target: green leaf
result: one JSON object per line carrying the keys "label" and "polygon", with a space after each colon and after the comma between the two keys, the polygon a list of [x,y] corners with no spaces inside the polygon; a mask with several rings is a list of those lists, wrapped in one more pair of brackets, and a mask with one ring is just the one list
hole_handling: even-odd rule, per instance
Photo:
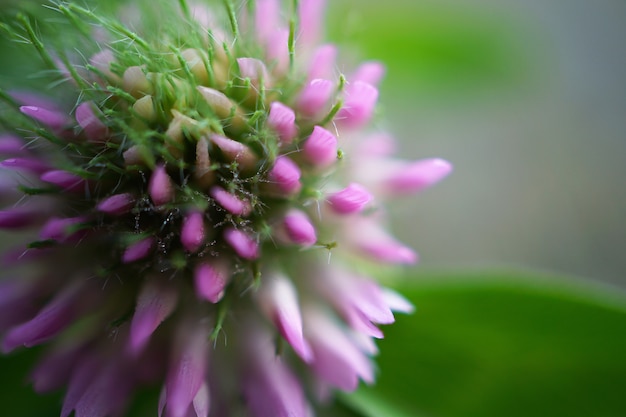
{"label": "green leaf", "polygon": [[457,417],[543,417],[567,416],[572,417],[605,417],[626,415],[626,296],[619,290],[579,281],[532,274],[500,272],[465,274],[443,274],[411,277],[411,282],[400,285],[398,289],[418,307],[413,316],[399,317],[397,323],[385,329],[385,339],[380,344],[381,354],[377,361],[381,373],[375,387],[364,387],[344,400],[368,416],[405,417],[412,416]]}
{"label": "green leaf", "polygon": [[0,400],[1,407],[0,415],[15,417],[58,417],[60,408],[61,400],[58,394],[40,395],[34,392],[27,378],[27,374],[32,367],[40,353],[40,349],[30,349],[28,350],[23,350],[8,356],[0,355],[0,375],[1,379]]}

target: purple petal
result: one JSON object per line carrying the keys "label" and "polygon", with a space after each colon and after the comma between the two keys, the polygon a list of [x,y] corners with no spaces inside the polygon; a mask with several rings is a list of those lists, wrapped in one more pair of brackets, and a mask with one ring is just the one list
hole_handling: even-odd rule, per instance
{"label": "purple petal", "polygon": [[63,242],[80,232],[74,228],[87,220],[83,217],[61,218],[53,217],[45,223],[40,232],[40,237],[43,241],[48,239]]}
{"label": "purple petal", "polygon": [[209,193],[223,208],[234,215],[246,217],[251,213],[252,207],[249,201],[241,199],[218,186],[213,186]]}
{"label": "purple petal", "polygon": [[63,347],[48,354],[39,362],[34,370],[31,374],[30,378],[33,382],[34,390],[38,393],[43,393],[52,391],[61,387],[68,382],[80,355],[82,349],[82,345],[73,345],[68,347]]}
{"label": "purple petal", "polygon": [[71,125],[71,121],[67,115],[59,111],[49,110],[42,107],[32,106],[23,106],[19,108],[22,113],[34,119],[56,131],[64,130],[67,126]]}
{"label": "purple petal", "polygon": [[409,314],[414,312],[415,308],[407,299],[398,293],[388,288],[384,288],[382,294],[384,298],[385,302],[392,311],[404,313]]}
{"label": "purple petal", "polygon": [[337,51],[337,47],[331,44],[319,46],[315,51],[309,68],[308,77],[309,80],[318,79],[332,79],[335,75],[335,70]]}
{"label": "purple petal", "polygon": [[40,175],[45,172],[50,170],[50,166],[46,163],[39,159],[35,158],[21,157],[5,159],[4,161],[0,162],[0,166],[8,169],[12,169],[20,171],[22,170],[33,174]]}
{"label": "purple petal", "polygon": [[257,158],[252,151],[252,150],[245,145],[241,143],[225,137],[216,134],[210,135],[210,140],[219,148],[226,159],[230,161],[235,161],[239,164],[239,168],[244,171],[253,170],[256,166],[257,162]]}
{"label": "purple petal", "polygon": [[303,148],[303,155],[309,163],[318,167],[326,167],[337,161],[337,138],[329,131],[319,126],[315,126],[312,133],[305,142]]}
{"label": "purple petal", "polygon": [[75,113],[75,117],[78,123],[81,127],[90,141],[101,141],[107,139],[109,135],[108,127],[102,123],[101,119],[103,116],[100,110],[96,108],[92,102],[84,102],[77,107]]}
{"label": "purple petal", "polygon": [[370,84],[360,81],[356,81],[345,88],[345,99],[344,104],[338,113],[335,119],[342,125],[354,128],[360,128],[369,122],[372,116],[378,97],[378,90]]}
{"label": "purple petal", "polygon": [[116,194],[106,198],[98,203],[97,208],[98,211],[111,215],[122,215],[128,213],[135,204],[135,199],[133,195],[129,193],[123,193],[121,194]]}
{"label": "purple petal", "polygon": [[192,253],[197,252],[204,242],[206,231],[204,223],[204,213],[199,211],[193,211],[183,218],[183,222],[181,232],[181,243],[186,250]]}
{"label": "purple petal", "polygon": [[64,189],[65,191],[76,192],[80,192],[84,191],[87,184],[86,180],[79,176],[66,171],[60,170],[52,170],[46,172],[40,176],[40,179],[45,182],[49,183]]}
{"label": "purple petal", "polygon": [[28,154],[28,150],[26,149],[26,145],[23,140],[17,137],[10,135],[0,135],[0,155],[4,155],[19,156],[23,155]]}
{"label": "purple petal", "polygon": [[224,230],[223,235],[225,240],[235,251],[239,256],[247,260],[256,260],[259,256],[259,246],[256,240],[247,234],[239,230],[232,228],[228,228]]}
{"label": "purple petal", "polygon": [[335,89],[335,84],[331,81],[324,79],[312,79],[302,90],[297,101],[297,109],[303,114],[308,117],[313,117],[321,114],[329,110],[328,105]]}
{"label": "purple petal", "polygon": [[152,251],[154,247],[155,243],[155,239],[152,237],[148,237],[134,243],[130,245],[126,248],[122,257],[122,263],[130,263],[146,258]]}
{"label": "purple petal", "polygon": [[264,63],[258,59],[252,58],[238,58],[237,61],[242,78],[249,78],[253,86],[260,86],[262,82],[266,86],[270,85],[270,80],[269,75]]}
{"label": "purple petal", "polygon": [[316,44],[320,37],[323,25],[323,16],[326,5],[326,0],[300,0],[298,6],[298,16],[299,28],[298,41],[302,46],[306,47]]}
{"label": "purple petal", "polygon": [[231,273],[229,265],[224,262],[215,261],[211,262],[204,262],[197,265],[194,271],[194,282],[196,291],[199,296],[213,303],[216,303],[220,301],[224,294],[224,290],[230,278]]}
{"label": "purple petal", "polygon": [[250,359],[252,363],[248,368],[243,380],[243,393],[253,417],[307,417],[306,401],[299,380],[279,358],[274,356],[272,350],[255,342],[255,351]]}
{"label": "purple petal", "polygon": [[447,161],[437,158],[425,159],[417,161],[407,166],[391,176],[384,183],[390,191],[397,194],[402,194],[420,191],[435,184],[443,179],[452,172],[452,165]]}
{"label": "purple petal", "polygon": [[359,81],[367,83],[373,86],[377,86],[385,73],[385,68],[383,64],[377,61],[370,61],[361,64],[357,69],[352,78],[353,81]]}
{"label": "purple petal", "polygon": [[38,212],[21,208],[15,208],[17,209],[0,210],[0,229],[18,229],[28,227],[37,224],[41,221],[42,214]]}
{"label": "purple petal", "polygon": [[102,363],[94,357],[85,357],[77,364],[74,367],[67,391],[65,395],[61,412],[61,417],[68,417],[79,401],[87,389],[94,376],[99,374],[103,367]]}
{"label": "purple petal", "polygon": [[178,298],[177,291],[170,287],[151,280],[144,284],[138,297],[137,302],[130,329],[130,348],[133,354],[137,355],[143,350],[148,342],[151,335],[157,328],[174,310],[177,304]]}
{"label": "purple petal", "polygon": [[298,210],[293,209],[286,214],[283,220],[283,225],[287,236],[291,243],[305,247],[309,247],[315,244],[317,241],[316,231],[314,226],[306,214]]}
{"label": "purple petal", "polygon": [[118,359],[119,360],[112,361],[101,369],[97,374],[91,376],[92,379],[87,388],[75,406],[75,417],[105,417],[118,414],[122,411],[131,391],[133,387],[133,379],[129,369],[129,365]]}
{"label": "purple petal", "polygon": [[386,230],[373,219],[369,218],[362,218],[360,219],[353,219],[350,224],[347,237],[349,241],[358,252],[367,257],[380,262],[395,264],[413,264],[418,261],[418,257],[417,253],[388,234]]}
{"label": "purple petal", "polygon": [[3,280],[0,284],[0,333],[4,333],[10,327],[23,322],[34,316],[40,308],[36,304],[42,296],[41,286],[33,285],[22,280]]}
{"label": "purple petal", "polygon": [[11,91],[10,96],[14,98],[18,103],[27,106],[34,106],[53,110],[58,111],[57,104],[53,101],[41,95],[34,93],[23,91]]}
{"label": "purple petal", "polygon": [[268,180],[270,184],[275,186],[280,193],[287,195],[294,194],[300,191],[302,185],[300,181],[301,175],[301,171],[297,164],[287,157],[288,156],[281,155],[276,160],[273,167],[270,170],[268,174]]}
{"label": "purple petal", "polygon": [[179,337],[179,342],[178,352],[174,353],[174,358],[167,375],[166,382],[166,408],[168,417],[186,417],[189,408],[203,384],[206,372],[208,349],[208,335],[206,330],[197,326],[198,328],[188,332],[183,336]]}
{"label": "purple petal", "polygon": [[314,310],[306,310],[307,335],[310,339],[315,359],[311,365],[314,372],[324,381],[344,391],[352,391],[357,388],[359,377],[368,383],[372,383],[374,379],[373,367],[368,357],[360,351],[352,340],[347,336],[347,332],[339,327],[337,323],[325,314]]}
{"label": "purple petal", "polygon": [[342,190],[329,195],[328,200],[330,207],[335,213],[342,214],[354,214],[362,211],[368,203],[372,200],[373,196],[362,186],[353,182],[349,186]]}
{"label": "purple petal", "polygon": [[198,392],[194,398],[192,403],[194,411],[195,411],[196,417],[208,417],[210,410],[210,392],[208,387],[206,383],[203,383]]}
{"label": "purple petal", "polygon": [[278,134],[281,144],[286,145],[291,143],[297,134],[297,127],[295,121],[295,112],[290,108],[279,102],[273,102],[270,106],[270,110],[267,121],[268,126]]}
{"label": "purple petal", "polygon": [[161,206],[173,200],[175,192],[173,183],[166,171],[164,165],[158,165],[152,173],[148,188],[151,199],[156,206]]}
{"label": "purple petal", "polygon": [[256,34],[261,41],[266,41],[274,30],[279,26],[280,20],[280,4],[278,0],[256,0],[255,9],[255,24]]}
{"label": "purple petal", "polygon": [[305,362],[309,362],[313,359],[310,348],[303,335],[302,320],[296,290],[291,280],[283,276],[278,275],[264,279],[263,284],[258,294],[258,300],[264,312],[274,324],[284,338],[288,341],[295,351]]}
{"label": "purple petal", "polygon": [[289,68],[289,30],[285,28],[276,30],[271,34],[266,43],[266,52],[267,62],[272,65],[272,72],[276,75],[282,75],[286,74]]}
{"label": "purple petal", "polygon": [[3,349],[6,353],[22,345],[27,347],[31,347],[41,343],[49,339],[57,334],[73,321],[77,313],[77,304],[79,293],[77,285],[66,289],[58,295],[51,301],[32,319],[27,322],[10,329],[3,342]]}

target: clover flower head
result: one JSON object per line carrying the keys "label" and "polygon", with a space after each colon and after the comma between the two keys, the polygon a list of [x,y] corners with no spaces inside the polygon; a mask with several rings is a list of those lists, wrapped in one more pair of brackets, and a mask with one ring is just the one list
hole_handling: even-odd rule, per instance
{"label": "clover flower head", "polygon": [[250,415],[260,417],[312,416],[322,392],[354,390],[360,381],[374,382],[374,339],[384,336],[378,325],[394,322],[393,311],[410,312],[413,307],[398,294],[377,284],[358,264],[413,264],[418,255],[387,232],[384,205],[388,199],[430,187],[452,171],[449,163],[438,158],[408,162],[392,157],[393,139],[371,128],[383,66],[369,61],[346,75],[338,73],[336,46],[318,44],[322,30],[323,0],[301,0],[286,7],[278,0],[256,0],[236,9],[233,3],[168,5],[164,2],[127,7],[121,21],[68,2],[53,6],[73,32],[76,45],[46,45],[35,31],[30,19],[21,15],[13,33],[34,45],[57,80],[54,95],[11,91],[0,94],[8,105],[2,117],[10,129],[0,137],[2,168],[0,227],[15,234],[16,246],[2,255],[6,276],[0,283],[0,327],[4,352],[46,343],[51,347],[30,376],[37,392],[66,387],[61,416],[100,417],[122,414],[137,386],[161,384],[158,414],[169,417]]}

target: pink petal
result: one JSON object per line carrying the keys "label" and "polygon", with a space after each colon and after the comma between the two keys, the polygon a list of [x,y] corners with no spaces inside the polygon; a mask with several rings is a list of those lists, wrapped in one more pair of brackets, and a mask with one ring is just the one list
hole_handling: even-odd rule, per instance
{"label": "pink petal", "polygon": [[33,382],[33,388],[38,393],[42,393],[49,392],[62,387],[69,381],[71,374],[74,369],[81,352],[82,345],[73,345],[71,346],[65,346],[48,354],[39,362],[31,373],[30,378]]}
{"label": "pink petal", "polygon": [[149,193],[152,200],[156,206],[161,206],[173,200],[175,194],[173,182],[166,171],[164,165],[158,165],[152,173],[148,188]]}
{"label": "pink petal", "polygon": [[129,371],[129,366],[122,361],[114,361],[101,368],[100,372],[92,375],[87,388],[82,395],[76,404],[75,409],[75,417],[104,417],[118,414],[122,411],[131,391],[133,387],[133,381],[132,376]]}
{"label": "pink petal", "polygon": [[372,157],[381,157],[388,156],[395,153],[397,148],[395,139],[387,133],[374,133],[366,137],[359,143],[358,152],[361,155]]}
{"label": "pink petal", "polygon": [[60,111],[56,102],[52,100],[45,96],[35,93],[24,91],[11,91],[10,96],[14,98],[18,103],[26,106],[30,106],[29,105],[52,110],[56,111]]}
{"label": "pink petal", "polygon": [[74,228],[87,220],[83,217],[61,218],[53,217],[45,223],[40,232],[40,237],[43,241],[48,239],[63,242],[80,232]]}
{"label": "pink petal", "polygon": [[23,155],[28,154],[28,150],[26,148],[26,144],[19,138],[15,136],[5,134],[0,136],[0,155],[4,155],[19,156]]}
{"label": "pink petal", "polygon": [[19,229],[35,225],[41,221],[42,213],[21,208],[0,210],[0,229]]}
{"label": "pink petal", "polygon": [[271,185],[275,185],[279,192],[288,195],[294,194],[300,191],[302,185],[300,181],[301,175],[300,169],[296,163],[286,156],[281,155],[276,160],[273,167],[270,170],[268,174],[268,180]]}
{"label": "pink petal", "polygon": [[84,357],[75,365],[64,399],[61,412],[61,417],[68,417],[74,409],[88,388],[90,383],[94,380],[94,375],[98,375],[101,371],[103,367],[102,363],[94,357]]}
{"label": "pink petal", "polygon": [[10,280],[4,279],[0,284],[0,333],[4,333],[10,327],[23,322],[33,317],[39,309],[38,303],[38,299],[42,297],[43,293],[40,286],[34,286],[21,280]]}
{"label": "pink petal", "polygon": [[209,193],[223,208],[234,215],[246,217],[251,213],[252,207],[249,201],[241,199],[218,186],[213,186]]}
{"label": "pink petal", "polygon": [[151,280],[144,284],[138,296],[134,315],[131,322],[129,346],[133,354],[137,355],[143,350],[148,342],[150,337],[158,327],[174,310],[177,304],[178,299],[178,295],[176,290],[170,287]]}
{"label": "pink petal", "polygon": [[298,355],[306,362],[310,362],[312,359],[311,350],[303,335],[302,320],[296,290],[291,280],[283,276],[277,275],[278,276],[268,277],[263,280],[263,285],[258,294],[258,300],[264,312],[274,324],[281,334],[290,344]]}
{"label": "pink petal", "polygon": [[242,78],[248,78],[254,86],[258,87],[262,84],[267,87],[271,84],[268,71],[263,62],[257,59],[253,58],[238,58],[237,62],[239,66],[240,73]]}
{"label": "pink petal", "polygon": [[373,86],[377,86],[385,73],[385,68],[383,64],[377,61],[370,61],[362,64],[358,67],[355,73],[352,77],[352,81],[360,81],[369,84]]}
{"label": "pink petal", "polygon": [[337,51],[337,46],[330,44],[326,45],[322,45],[315,50],[309,69],[308,76],[308,80],[319,79],[333,79],[335,75],[335,70]]}
{"label": "pink petal", "polygon": [[194,281],[196,293],[201,297],[213,303],[219,302],[223,296],[226,285],[227,285],[231,275],[230,267],[227,263],[218,261],[212,261],[199,263],[194,270]]}
{"label": "pink petal", "polygon": [[103,116],[101,111],[95,107],[95,105],[91,102],[83,102],[76,108],[75,115],[76,120],[83,130],[90,141],[101,141],[109,137],[109,133],[107,126],[102,123],[101,119]]}
{"label": "pink petal", "polygon": [[130,263],[146,258],[152,251],[154,247],[155,243],[155,239],[152,237],[148,237],[134,243],[130,245],[126,248],[122,257],[122,263]]}
{"label": "pink petal", "polygon": [[40,176],[40,179],[45,182],[49,183],[64,189],[65,191],[74,192],[80,192],[84,191],[88,184],[84,178],[66,171],[60,170],[52,170],[46,172]]}
{"label": "pink petal", "polygon": [[337,160],[337,153],[338,147],[337,138],[329,131],[319,126],[315,126],[312,133],[303,145],[303,155],[308,162],[320,168],[327,167]]}
{"label": "pink petal", "polygon": [[305,247],[309,247],[315,244],[317,241],[316,231],[314,226],[306,214],[298,210],[292,209],[285,216],[283,220],[283,225],[287,236],[291,242],[291,243]]}
{"label": "pink petal", "polygon": [[346,242],[350,245],[361,255],[367,258],[380,262],[394,264],[413,264],[417,262],[418,258],[417,253],[410,248],[399,242],[392,236],[378,223],[374,217],[363,217],[361,218],[351,218],[349,223],[346,224]]}
{"label": "pink petal", "polygon": [[280,102],[273,102],[270,106],[270,110],[267,121],[268,126],[278,134],[281,144],[286,145],[291,144],[297,133],[297,129],[295,121],[295,114],[293,110]]}
{"label": "pink petal", "polygon": [[98,203],[97,208],[98,211],[111,215],[122,215],[127,213],[134,207],[135,203],[135,199],[133,195],[129,193],[124,193],[120,194],[116,194],[106,198]]}
{"label": "pink petal", "polygon": [[260,40],[264,42],[268,40],[270,35],[272,34],[279,25],[280,21],[280,4],[278,0],[256,0],[255,9],[255,24],[256,34]]}
{"label": "pink petal", "polygon": [[331,81],[324,79],[313,79],[301,91],[297,101],[297,109],[303,114],[308,117],[312,117],[317,116],[329,110],[329,106],[328,105],[335,91],[335,84]]}
{"label": "pink petal", "polygon": [[357,347],[355,343],[348,338],[346,331],[325,314],[314,310],[306,310],[307,335],[310,339],[315,359],[311,365],[314,372],[324,381],[344,391],[352,391],[357,388],[359,377],[369,384],[375,381],[371,362]]}
{"label": "pink petal", "polygon": [[232,228],[228,228],[224,230],[223,235],[225,240],[235,251],[239,256],[247,260],[256,260],[259,256],[259,247],[257,241],[247,234],[239,230]]}
{"label": "pink petal", "polygon": [[402,194],[420,191],[435,184],[443,179],[452,172],[452,165],[447,161],[437,158],[425,159],[417,161],[405,167],[389,177],[385,182],[386,187],[393,193]]}
{"label": "pink petal", "polygon": [[204,242],[206,231],[204,223],[204,213],[199,211],[193,211],[183,218],[183,222],[181,232],[181,243],[186,250],[192,253],[197,252]]}
{"label": "pink petal", "polygon": [[326,0],[300,0],[298,4],[298,18],[299,26],[298,41],[302,46],[307,47],[316,44],[320,37],[323,25],[323,16],[326,4]]}
{"label": "pink petal", "polygon": [[189,408],[203,384],[206,372],[208,352],[208,342],[209,338],[206,330],[197,324],[194,329],[190,329],[178,337],[178,346],[167,374],[166,381],[166,408],[168,417],[186,417]]}
{"label": "pink petal", "polygon": [[211,142],[219,148],[226,159],[230,161],[235,161],[239,164],[239,168],[244,171],[255,169],[257,162],[257,158],[249,147],[241,143],[225,137],[213,133],[210,137]]}
{"label": "pink petal", "polygon": [[280,75],[286,74],[289,68],[290,59],[289,54],[289,29],[280,29],[274,31],[267,40],[266,45],[267,52],[266,54],[268,63],[272,64],[272,73]]}
{"label": "pink petal", "polygon": [[360,128],[369,122],[372,116],[378,97],[378,90],[370,84],[360,81],[356,81],[346,87],[345,92],[345,100],[343,106],[339,111],[335,119],[343,125],[353,128]]}
{"label": "pink petal", "polygon": [[194,398],[192,404],[197,417],[208,417],[210,410],[210,392],[207,384],[203,383],[198,392]]}
{"label": "pink petal", "polygon": [[410,314],[414,312],[415,308],[410,301],[398,293],[388,288],[382,288],[382,294],[386,304],[387,304],[392,311]]}
{"label": "pink petal", "polygon": [[12,169],[20,171],[24,171],[29,172],[33,174],[40,175],[45,172],[50,170],[50,165],[37,158],[19,157],[15,158],[5,159],[4,161],[0,162],[0,166],[8,169]]}
{"label": "pink petal", "polygon": [[8,352],[22,345],[27,347],[31,347],[39,344],[49,339],[57,334],[73,321],[77,312],[77,306],[76,304],[79,293],[78,286],[72,286],[67,288],[50,301],[36,316],[27,322],[13,328],[9,330],[3,342],[3,351]]}
{"label": "pink petal", "polygon": [[22,113],[32,118],[56,131],[61,131],[71,125],[71,121],[67,115],[59,111],[49,110],[42,107],[32,106],[23,106],[19,108]]}
{"label": "pink petal", "polygon": [[335,213],[342,214],[352,214],[361,212],[372,199],[374,197],[364,187],[355,183],[349,184],[349,186],[342,190],[329,195],[328,200],[330,207]]}
{"label": "pink petal", "polygon": [[254,340],[250,340],[255,346],[254,354],[249,357],[250,364],[242,380],[243,384],[243,394],[253,417],[308,417],[305,398],[300,382],[281,359],[275,356],[271,346],[263,345]]}

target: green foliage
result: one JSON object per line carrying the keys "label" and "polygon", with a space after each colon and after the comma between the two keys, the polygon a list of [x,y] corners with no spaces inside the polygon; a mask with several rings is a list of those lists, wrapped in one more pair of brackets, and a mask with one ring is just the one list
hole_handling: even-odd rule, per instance
{"label": "green foliage", "polygon": [[411,283],[402,285],[401,290],[417,307],[417,313],[409,317],[400,317],[397,323],[385,329],[386,339],[379,344],[382,352],[378,360],[380,375],[376,386],[363,388],[344,399],[369,417],[412,417],[420,415],[442,417],[522,417],[533,416],[604,417],[624,415],[626,404],[623,394],[626,382],[626,296],[587,284],[545,276],[505,272],[422,276],[411,277]]}

